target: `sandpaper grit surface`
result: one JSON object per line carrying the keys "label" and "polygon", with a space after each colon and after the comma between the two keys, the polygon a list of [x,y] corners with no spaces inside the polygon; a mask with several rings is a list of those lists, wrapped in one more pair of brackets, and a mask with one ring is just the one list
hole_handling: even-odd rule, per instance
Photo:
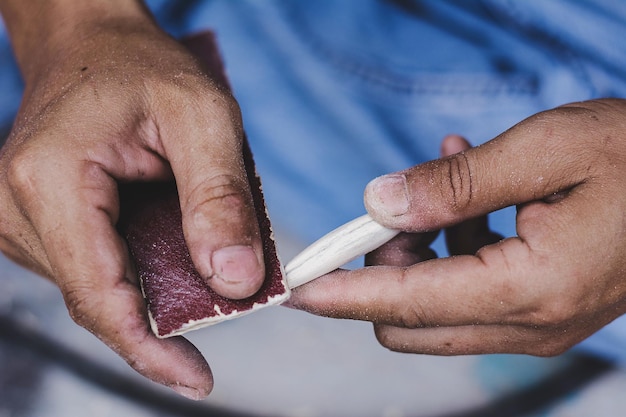
{"label": "sandpaper grit surface", "polygon": [[[280,303],[289,297],[289,291],[282,266],[278,258],[269,218],[266,211],[260,180],[256,174],[254,162],[248,143],[244,140],[243,157],[251,189],[263,244],[266,274],[264,283],[258,292],[249,298],[238,300],[228,299],[217,294],[209,287],[195,269],[185,242],[182,226],[182,219],[178,196],[174,183],[148,183],[123,185],[120,189],[121,213],[119,227],[128,244],[130,253],[136,268],[146,300],[152,329],[157,336],[162,338],[181,334],[194,329],[244,315],[259,308]],[[211,35],[206,33],[187,40],[188,47],[204,62],[207,69],[224,82],[223,73],[215,73],[221,66]]]}

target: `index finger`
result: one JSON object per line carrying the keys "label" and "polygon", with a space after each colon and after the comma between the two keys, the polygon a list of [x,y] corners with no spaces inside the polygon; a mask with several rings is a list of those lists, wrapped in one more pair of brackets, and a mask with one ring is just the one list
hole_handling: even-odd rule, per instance
{"label": "index finger", "polygon": [[195,347],[184,339],[160,340],[150,332],[144,302],[129,261],[125,244],[114,228],[118,214],[117,190],[116,184],[99,163],[65,158],[67,152],[59,146],[54,156],[42,159],[37,167],[12,173],[11,180],[20,185],[16,190],[21,204],[37,232],[50,264],[52,275],[62,292],[72,318],[79,324],[93,333],[127,361],[134,369],[152,380],[165,385],[186,396],[197,399],[207,396],[213,384],[209,366]]}
{"label": "index finger", "polygon": [[337,318],[364,320],[401,327],[416,328],[443,326],[460,326],[476,324],[519,324],[528,309],[532,307],[532,299],[524,288],[524,280],[512,278],[527,275],[533,261],[529,247],[520,238],[510,238],[484,248],[475,256],[466,255],[426,261],[410,267],[377,266],[347,271],[342,269],[294,290],[290,302],[295,307],[320,315]]}

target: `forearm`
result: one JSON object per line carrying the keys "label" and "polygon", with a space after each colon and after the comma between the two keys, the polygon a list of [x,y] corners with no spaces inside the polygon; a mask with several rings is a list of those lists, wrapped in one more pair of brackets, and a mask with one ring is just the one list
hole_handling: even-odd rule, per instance
{"label": "forearm", "polygon": [[8,30],[19,66],[27,83],[51,60],[63,58],[61,51],[80,47],[82,41],[102,24],[122,25],[126,22],[136,27],[146,24],[153,24],[149,13],[141,0],[93,0],[85,1],[63,0],[0,0],[0,10]]}

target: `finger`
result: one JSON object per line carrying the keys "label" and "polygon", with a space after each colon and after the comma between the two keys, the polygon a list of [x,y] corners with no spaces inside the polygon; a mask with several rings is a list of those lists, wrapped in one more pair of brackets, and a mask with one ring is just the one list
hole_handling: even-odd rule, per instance
{"label": "finger", "polygon": [[387,325],[375,325],[374,330],[377,338],[380,343],[391,350],[408,353],[416,353],[442,355],[463,355],[496,353],[527,354],[538,356],[554,356],[564,352],[619,316],[611,307],[598,313],[594,320],[570,320],[558,326],[494,325],[475,325],[411,329]]}
{"label": "finger", "polygon": [[146,377],[158,383],[169,387],[178,393],[188,398],[198,400],[207,396],[212,389],[213,383],[211,370],[202,355],[192,344],[182,337],[159,339],[150,331],[145,311],[145,303],[138,288],[127,279],[122,279],[112,274],[100,274],[101,282],[96,284],[90,279],[75,279],[63,286],[63,294],[70,313],[75,322],[90,331],[128,362],[130,366]]}
{"label": "finger", "polygon": [[195,398],[206,396],[212,387],[212,377],[206,362],[194,347],[182,339],[161,341],[150,333],[145,313],[145,305],[138,287],[133,284],[134,276],[123,241],[117,234],[114,226],[117,220],[118,208],[116,182],[96,163],[64,159],[67,150],[61,150],[46,160],[41,158],[38,166],[12,175],[21,204],[35,228],[50,262],[52,274],[62,292],[71,315],[77,323],[91,331],[121,356],[140,373],[185,395]]}
{"label": "finger", "polygon": [[[404,171],[380,177],[368,184],[365,191],[365,204],[370,216],[387,227],[416,232],[438,229],[509,206],[535,200],[582,183],[591,174],[587,171],[588,165],[580,162],[589,155],[584,147],[583,140],[587,133],[569,121],[576,109],[560,108],[527,119],[486,144],[437,160],[425,163]],[[570,147],[569,152],[559,152],[560,158],[555,158],[555,153],[563,143]]]}
{"label": "finger", "polygon": [[262,246],[254,207],[242,157],[242,145],[243,135],[238,107],[232,98],[214,93],[200,98],[196,92],[197,101],[194,106],[183,109],[176,109],[160,115],[163,126],[160,132],[165,154],[171,165],[175,175],[180,197],[185,238],[196,268],[216,292],[230,298],[244,298],[254,294],[260,287],[265,276]]}
{"label": "finger", "polygon": [[[510,238],[482,249],[477,256],[462,256],[430,260],[408,267],[377,266],[347,271],[337,271],[294,290],[290,302],[294,307],[319,315],[336,318],[348,318],[408,328],[421,328],[439,326],[452,326],[526,323],[528,312],[534,312],[535,307],[524,277],[533,276],[535,269],[527,245],[519,238]],[[519,262],[510,262],[518,258]]]}
{"label": "finger", "polygon": [[385,244],[365,256],[365,266],[381,265],[404,266],[409,266],[427,260],[437,258],[436,254],[429,246],[437,236],[437,232],[420,234],[411,234],[401,233]]}
{"label": "finger", "polygon": [[463,326],[417,329],[410,329],[384,325],[378,325],[374,327],[376,337],[380,344],[393,351],[447,356],[452,355],[467,355],[504,353],[511,354],[526,354],[538,356],[552,356],[560,354],[583,339],[587,334],[576,328],[558,333],[553,331],[549,332],[521,326],[502,326],[498,325],[484,326]]}
{"label": "finger", "polygon": [[[487,215],[471,219],[444,229],[445,239],[448,250],[451,255],[474,254],[482,247],[496,242],[502,239],[502,236],[494,232],[489,229]],[[464,138],[458,135],[447,135],[442,142],[441,151],[441,157],[447,157],[467,150],[471,148],[470,143]]]}

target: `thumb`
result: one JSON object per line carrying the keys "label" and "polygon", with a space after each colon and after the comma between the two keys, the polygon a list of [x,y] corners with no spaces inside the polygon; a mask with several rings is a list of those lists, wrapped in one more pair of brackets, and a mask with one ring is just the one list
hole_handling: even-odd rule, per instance
{"label": "thumb", "polygon": [[172,111],[162,119],[168,122],[162,124],[161,129],[164,150],[174,173],[179,193],[185,239],[194,264],[209,286],[219,294],[228,298],[239,299],[249,297],[259,289],[265,276],[262,243],[253,200],[242,155],[243,134],[238,106],[232,97],[225,95],[208,94],[199,99],[204,103],[195,109],[187,109],[181,114]]}
{"label": "thumb", "polygon": [[[443,228],[509,206],[540,199],[561,191],[569,189],[584,181],[588,174],[584,164],[576,137],[583,137],[585,133],[560,120],[560,113],[546,112],[527,119],[484,145],[466,150],[444,158],[424,163],[403,171],[382,176],[371,181],[365,189],[364,200],[368,213],[378,222],[387,227],[413,232],[422,232]],[[558,128],[550,123],[551,118]]]}

